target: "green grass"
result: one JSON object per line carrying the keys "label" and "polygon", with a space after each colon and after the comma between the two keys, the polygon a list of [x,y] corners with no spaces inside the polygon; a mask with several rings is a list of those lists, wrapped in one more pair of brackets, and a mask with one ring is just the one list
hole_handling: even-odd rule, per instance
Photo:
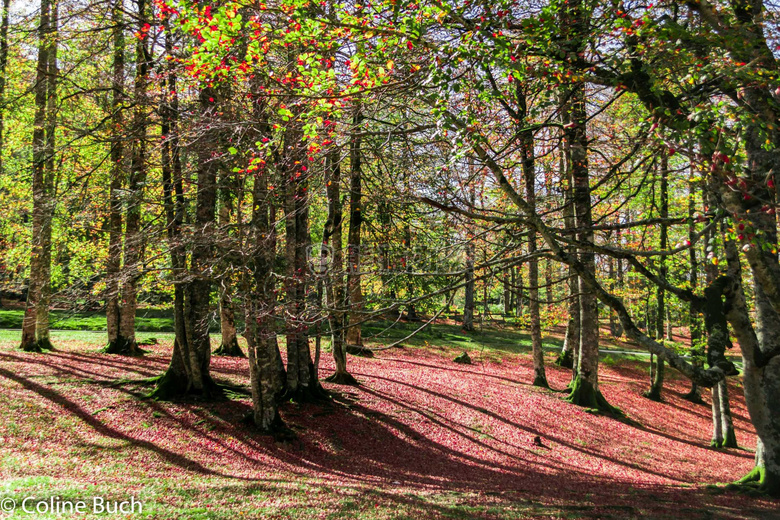
{"label": "green grass", "polygon": [[[450,347],[468,351],[483,350],[505,353],[522,353],[529,352],[531,348],[531,338],[529,334],[512,328],[484,327],[468,333],[463,332],[459,325],[437,324],[427,328],[405,342],[405,345],[415,346]],[[388,344],[401,339],[420,327],[423,323],[412,323],[384,321],[365,323],[363,327],[363,336],[365,341],[383,344]],[[546,337],[544,340],[545,348],[558,349],[562,348],[562,343],[558,338]]]}
{"label": "green grass", "polygon": [[[105,314],[101,312],[87,313],[81,313],[55,310],[50,313],[50,325],[51,329],[89,331],[103,331],[107,328]],[[136,315],[136,330],[144,332],[173,332],[173,316],[171,311],[167,309],[139,309]],[[0,329],[21,329],[24,311],[20,309],[11,309],[9,310],[0,310]],[[218,322],[214,326],[218,331]]]}
{"label": "green grass", "polygon": [[[130,479],[120,486],[105,483],[93,484],[46,477],[31,477],[7,480],[0,484],[0,502],[11,500],[18,506],[15,513],[7,518],[36,518],[42,520],[70,517],[47,512],[30,514],[21,511],[21,504],[28,497],[34,497],[27,502],[28,509],[37,502],[47,502],[53,498],[55,504],[85,502],[87,512],[91,512],[94,497],[100,497],[107,501],[128,501],[132,497],[142,510],[120,517],[133,519],[152,518],[159,519],[220,520],[273,518],[283,520],[308,520],[314,518],[333,520],[411,520],[430,518],[461,520],[484,518],[507,520],[543,514],[561,515],[564,511],[527,500],[514,503],[504,498],[486,500],[473,493],[453,492],[426,492],[410,493],[397,490],[345,487],[329,482],[301,478],[294,484],[273,479],[249,482],[220,478],[198,478],[179,481],[174,478],[156,478]],[[86,514],[78,518],[107,518],[115,516],[108,514]]]}

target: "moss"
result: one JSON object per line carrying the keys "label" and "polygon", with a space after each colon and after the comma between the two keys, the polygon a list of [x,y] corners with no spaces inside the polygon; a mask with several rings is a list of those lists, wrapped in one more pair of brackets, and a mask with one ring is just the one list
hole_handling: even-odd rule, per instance
{"label": "moss", "polygon": [[239,346],[237,339],[235,336],[229,344],[222,343],[219,348],[214,351],[215,356],[235,357],[239,357],[243,358],[246,357],[245,355]]}
{"label": "moss", "polygon": [[735,482],[735,484],[748,484],[752,483],[760,486],[764,483],[766,474],[764,466],[755,466],[751,471],[740,479]]}
{"label": "moss", "polygon": [[359,386],[360,384],[352,375],[347,372],[336,372],[328,377],[324,379],[324,381],[335,384],[355,386]]}
{"label": "moss", "polygon": [[573,368],[573,358],[572,351],[568,351],[560,352],[557,357],[554,363],[558,366],[566,368]]}
{"label": "moss", "polygon": [[50,351],[54,350],[54,347],[51,342],[49,338],[47,337],[47,338],[38,339],[37,344],[39,351],[47,350]]}
{"label": "moss", "polygon": [[623,413],[617,408],[609,404],[600,391],[594,388],[592,384],[577,374],[570,384],[570,391],[569,395],[565,400],[569,402],[593,411],[605,413],[609,413],[615,416],[623,416]]}
{"label": "moss", "polygon": [[103,353],[130,356],[139,356],[145,352],[138,348],[138,346],[135,340],[130,340],[119,335],[116,340],[110,342],[100,351]]}

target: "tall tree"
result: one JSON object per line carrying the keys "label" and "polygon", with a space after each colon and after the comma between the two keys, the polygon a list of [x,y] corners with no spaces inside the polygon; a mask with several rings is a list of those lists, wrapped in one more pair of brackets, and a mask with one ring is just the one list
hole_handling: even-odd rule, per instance
{"label": "tall tree", "polygon": [[362,319],[359,313],[363,306],[360,265],[361,257],[361,234],[362,222],[365,217],[362,199],[362,138],[360,134],[363,117],[362,107],[359,100],[354,107],[352,116],[353,134],[350,138],[350,143],[349,210],[350,217],[349,221],[347,263],[347,295],[350,309],[346,341],[349,346],[363,347],[360,323]]}
{"label": "tall tree", "polygon": [[[531,228],[528,238],[528,253],[530,257],[528,264],[529,306],[534,374],[533,385],[548,388],[548,384],[545,370],[541,327],[538,259],[534,256],[537,250],[537,232]],[[534,146],[534,133],[530,130],[522,130],[529,127],[528,114],[528,103],[526,91],[527,87],[518,82],[516,93],[517,113],[518,119],[516,123],[520,128],[520,149],[523,175],[525,184],[526,199],[530,207],[536,209],[536,194],[535,190],[536,178],[536,166]],[[549,300],[550,288],[548,284],[546,291]]]}
{"label": "tall tree", "polygon": [[41,0],[40,13],[38,56],[34,89],[35,101],[32,142],[33,147],[32,182],[33,199],[32,242],[28,294],[22,329],[21,348],[26,351],[38,351],[51,347],[48,335],[48,309],[50,290],[51,230],[55,200],[53,196],[54,173],[50,168],[55,164],[50,158],[54,152],[53,120],[56,108],[57,9],[55,4],[49,0]]}
{"label": "tall tree", "polygon": [[[120,338],[120,273],[122,252],[123,204],[121,194],[125,172],[124,142],[127,137],[124,133],[125,73],[124,0],[114,0],[111,11],[113,56],[112,73],[111,131],[109,203],[108,236],[108,255],[106,263],[106,314],[108,343],[105,350],[109,352],[122,352],[126,346],[125,338]],[[163,146],[170,146],[165,141]]]}
{"label": "tall tree", "polygon": [[[669,193],[668,186],[668,154],[662,153],[659,167],[660,181],[660,201],[659,216],[662,220],[660,227],[660,241],[659,246],[661,251],[665,251],[668,246]],[[654,362],[651,354],[651,363],[652,383],[650,388],[644,395],[651,400],[660,401],[664,380],[665,364],[662,357],[656,357]],[[665,294],[663,287],[656,287],[656,339],[663,340],[665,335],[664,320],[666,315]],[[659,274],[663,279],[667,277],[668,271],[665,258],[661,257],[660,261]]]}

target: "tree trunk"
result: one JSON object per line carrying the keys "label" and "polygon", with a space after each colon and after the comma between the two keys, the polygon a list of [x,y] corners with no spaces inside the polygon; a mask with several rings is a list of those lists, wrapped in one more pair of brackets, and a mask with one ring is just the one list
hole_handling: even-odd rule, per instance
{"label": "tree trunk", "polygon": [[[545,371],[540,316],[538,259],[532,256],[528,262],[529,273],[528,277],[530,321],[534,375],[533,385],[548,388],[548,384]],[[526,131],[520,135],[520,142],[523,174],[525,183],[526,199],[530,208],[536,209],[536,195],[535,190],[536,176],[535,167],[534,136],[532,132]],[[518,83],[516,94],[518,114],[521,118],[517,123],[526,127],[527,103],[523,86]],[[534,255],[537,250],[537,236],[535,231],[529,229],[528,246],[528,255]],[[546,291],[549,300],[550,288],[548,284]]]}
{"label": "tree trunk", "polygon": [[545,262],[545,288],[546,304],[549,311],[552,307],[554,299],[554,287],[552,273],[552,263],[548,257]]}
{"label": "tree trunk", "polygon": [[214,354],[218,356],[245,357],[238,343],[235,317],[234,304],[230,293],[229,280],[223,280],[220,290],[220,299],[219,304],[221,341],[220,345]]}
{"label": "tree trunk", "polygon": [[282,168],[286,176],[285,219],[286,237],[287,286],[285,303],[289,315],[286,334],[287,348],[286,399],[292,399],[298,402],[310,401],[321,397],[323,393],[315,373],[309,345],[306,298],[309,274],[307,251],[310,243],[308,224],[309,201],[308,180],[305,166],[305,153],[302,133],[298,128],[286,131],[284,153]]}
{"label": "tree trunk", "polygon": [[[662,152],[660,168],[660,212],[659,216],[663,219],[668,219],[669,213],[668,190],[668,155]],[[645,393],[645,397],[655,401],[661,401],[661,395],[664,379],[664,361],[662,357],[658,356],[654,367],[651,388]],[[665,295],[663,288],[656,287],[656,339],[663,340],[665,335],[664,322],[666,316]],[[666,250],[668,246],[668,226],[665,222],[660,225],[660,250]],[[660,261],[659,274],[662,279],[667,279],[667,270],[665,257],[661,257]]]}
{"label": "tree trunk", "polygon": [[[609,325],[610,333],[613,338],[620,338],[623,332],[618,319],[617,320],[617,315],[613,309],[609,309]],[[616,278],[617,274],[615,267],[616,260],[611,257],[608,260],[608,274],[610,281],[610,286],[613,293],[618,285]]]}
{"label": "tree trunk", "polygon": [[723,444],[723,435],[722,426],[723,424],[721,416],[720,395],[721,388],[719,384],[716,384],[711,390],[713,434],[710,445],[711,447],[720,448]]}
{"label": "tree trunk", "polygon": [[106,264],[106,316],[108,341],[105,351],[120,351],[119,336],[120,296],[119,290],[122,249],[122,230],[123,224],[121,192],[124,176],[124,108],[125,42],[124,33],[123,0],[114,0],[112,5],[113,67],[111,118],[113,133],[110,154],[111,160],[110,171],[108,235],[109,233],[108,256]]}
{"label": "tree trunk", "polygon": [[[577,237],[581,243],[592,243],[594,235],[592,228],[591,203],[587,150],[588,142],[586,131],[587,117],[585,87],[584,82],[573,82],[568,87],[568,98],[562,108],[564,145],[567,156],[567,171],[571,173],[576,226],[578,230]],[[599,335],[598,306],[595,293],[587,288],[587,284],[580,278],[579,286],[580,300],[580,338],[575,375],[568,400],[577,405],[608,411],[614,411],[602,395],[598,387]],[[587,32],[588,18],[580,0],[571,0],[564,11],[562,23],[570,39],[567,52],[583,52],[585,43],[584,36]],[[585,270],[596,274],[595,253],[583,249],[578,256]]]}
{"label": "tree trunk", "polygon": [[[350,141],[350,218],[348,236],[347,294],[349,302],[348,328],[346,336],[346,341],[349,346],[363,347],[360,320],[360,314],[363,304],[363,299],[361,287],[360,265],[361,255],[361,226],[364,218],[362,203],[362,164],[361,149],[362,139],[358,136],[351,136]],[[353,116],[353,132],[359,132],[363,118],[362,109],[359,104],[355,108]]]}
{"label": "tree trunk", "polygon": [[[160,379],[152,397],[166,399],[189,394],[197,395],[208,399],[222,396],[222,392],[210,376],[211,348],[209,330],[211,279],[209,274],[212,257],[212,238],[214,231],[216,212],[218,162],[214,158],[219,140],[218,131],[210,124],[200,132],[201,137],[196,144],[198,162],[196,208],[190,265],[186,281],[179,281],[181,307],[175,307],[175,318],[176,336],[171,363],[167,371]],[[202,124],[216,119],[214,107],[219,106],[218,94],[213,88],[201,89],[199,102],[201,110]]]}
{"label": "tree trunk", "polygon": [[[691,290],[695,292],[698,285],[698,263],[695,244],[696,232],[694,217],[696,204],[695,197],[695,187],[693,179],[695,173],[693,160],[691,161],[688,188],[688,240],[691,245],[689,249],[689,280]],[[701,340],[702,334],[699,314],[692,302],[688,311],[690,346],[693,366],[701,366],[700,359],[703,355]],[[684,397],[693,403],[702,404],[701,391],[696,382],[691,382],[691,389]]]}
{"label": "tree trunk", "polygon": [[503,312],[504,316],[510,316],[512,308],[512,302],[511,295],[512,295],[510,282],[509,278],[510,274],[505,272],[502,278],[502,291],[503,297],[502,301],[503,305]]}
{"label": "tree trunk", "polygon": [[48,255],[45,250],[47,243],[46,230],[49,211],[48,204],[53,202],[48,191],[49,183],[47,168],[48,140],[46,134],[49,93],[49,82],[54,81],[52,73],[50,56],[54,39],[55,25],[52,6],[50,0],[41,0],[40,9],[39,42],[36,81],[34,88],[36,109],[34,114],[32,143],[33,147],[32,181],[33,203],[32,230],[32,242],[29,281],[26,306],[22,328],[22,336],[20,348],[26,351],[39,351],[46,346],[39,343],[37,333],[39,329],[37,321],[40,314],[38,309],[44,304],[44,289],[47,268],[44,264]]}
{"label": "tree trunk", "polygon": [[[325,272],[319,274],[325,277],[328,312],[328,320],[331,333],[331,347],[336,370],[326,381],[338,384],[354,385],[359,382],[347,371],[346,331],[345,292],[343,270],[342,234],[343,226],[343,213],[340,190],[341,170],[337,151],[330,151],[326,158],[326,192],[328,204],[328,214],[323,233],[323,247],[322,253]],[[325,255],[331,255],[326,260]]]}
{"label": "tree trunk", "polygon": [[120,313],[119,320],[119,334],[113,348],[107,348],[106,352],[115,354],[136,355],[141,353],[135,337],[135,322],[137,306],[137,284],[142,275],[144,240],[142,229],[142,212],[143,194],[148,170],[147,163],[147,101],[149,54],[147,47],[148,40],[147,31],[142,29],[146,22],[148,8],[146,0],[136,0],[140,38],[136,41],[134,98],[135,106],[133,119],[130,173],[128,177],[125,222],[125,231]]}
{"label": "tree trunk", "polygon": [[[568,313],[567,325],[562,348],[556,360],[556,364],[562,367],[574,369],[576,365],[576,353],[578,349],[580,328],[579,280],[573,268],[569,265],[567,285],[569,297],[567,301]],[[571,230],[576,228],[573,195],[573,185],[571,172],[568,168],[568,152],[564,149],[560,150],[559,173],[564,190],[564,205],[563,209],[564,225],[566,229]],[[569,250],[571,254],[576,254],[576,246],[570,246]]]}
{"label": "tree trunk", "polygon": [[724,379],[718,383],[718,387],[720,411],[721,429],[723,440],[721,447],[730,448],[738,448],[730,407],[727,381]]}
{"label": "tree trunk", "polygon": [[464,331],[474,331],[474,293],[475,289],[474,276],[474,246],[469,236],[466,246],[465,255],[466,253],[465,288],[464,307],[462,327]]}
{"label": "tree trunk", "polygon": [[46,136],[45,182],[46,198],[44,205],[44,215],[41,232],[42,236],[42,250],[41,273],[42,282],[40,303],[36,308],[36,340],[40,349],[52,349],[49,333],[49,310],[51,302],[51,265],[52,229],[56,203],[55,180],[56,133],[58,104],[57,99],[58,59],[58,5],[56,1],[51,4],[51,25],[52,33],[50,43],[48,71],[49,79],[47,83]]}
{"label": "tree trunk", "polygon": [[[220,295],[219,302],[221,342],[214,355],[236,357],[245,357],[238,343],[234,305],[231,292],[232,286],[232,276],[228,273],[221,278],[219,288]],[[219,224],[224,229],[230,225],[233,204],[232,203],[233,192],[236,187],[227,180],[223,180],[223,186],[220,190],[221,198],[221,206],[219,212]]]}
{"label": "tree trunk", "polygon": [[[276,433],[283,430],[283,424],[279,415],[277,401],[283,382],[278,365],[281,360],[279,354],[274,321],[274,308],[276,300],[272,272],[276,249],[273,218],[276,214],[271,208],[268,186],[268,172],[263,166],[254,177],[252,231],[250,235],[250,245],[254,248],[251,260],[251,276],[245,275],[245,336],[247,341],[253,406],[253,423],[264,433]],[[254,114],[257,121],[266,121],[265,102],[255,101]],[[254,292],[246,289],[253,284]]]}

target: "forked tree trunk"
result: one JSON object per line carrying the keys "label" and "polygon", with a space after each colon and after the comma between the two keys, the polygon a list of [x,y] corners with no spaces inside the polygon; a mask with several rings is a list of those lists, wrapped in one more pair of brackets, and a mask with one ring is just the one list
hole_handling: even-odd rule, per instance
{"label": "forked tree trunk", "polygon": [[[196,207],[190,266],[186,281],[179,281],[176,285],[182,305],[175,308],[176,337],[170,367],[160,379],[152,397],[166,399],[189,394],[197,395],[208,399],[222,396],[221,390],[212,379],[210,373],[211,350],[209,328],[211,281],[209,273],[212,256],[212,236],[214,232],[216,210],[218,162],[214,159],[220,135],[210,123],[201,133],[201,139],[197,142],[198,162]],[[215,120],[215,107],[220,103],[215,89],[207,88],[200,91],[200,105],[203,122]]]}
{"label": "forked tree trunk", "polygon": [[146,0],[136,0],[140,38],[136,40],[134,97],[135,107],[131,132],[132,138],[131,161],[127,187],[123,265],[121,280],[121,305],[119,309],[119,332],[115,342],[107,346],[104,352],[117,354],[136,355],[141,353],[135,337],[135,322],[137,306],[137,285],[142,275],[144,240],[142,229],[142,212],[143,194],[148,170],[147,163],[147,101],[149,55],[147,47],[148,37],[146,31],[142,29],[146,21],[148,6]]}

